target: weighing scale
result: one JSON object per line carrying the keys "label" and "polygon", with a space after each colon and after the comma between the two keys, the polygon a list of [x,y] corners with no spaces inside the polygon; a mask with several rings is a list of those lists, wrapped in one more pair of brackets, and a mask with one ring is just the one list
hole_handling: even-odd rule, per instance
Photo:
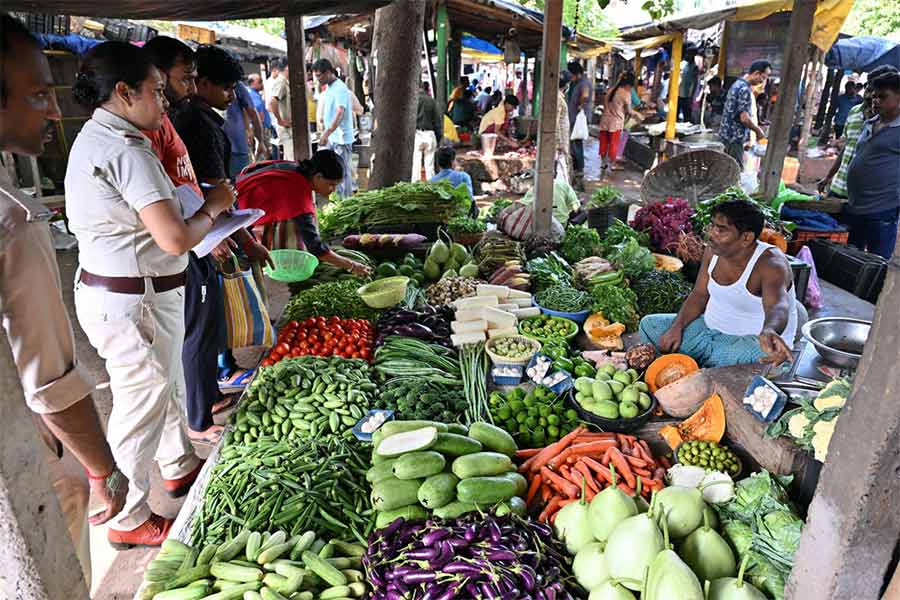
{"label": "weighing scale", "polygon": [[853,376],[855,369],[835,366],[825,361],[811,343],[806,342],[799,351],[794,353],[795,359],[790,368],[778,376],[774,376],[773,380],[775,384],[797,382],[821,388],[835,378]]}

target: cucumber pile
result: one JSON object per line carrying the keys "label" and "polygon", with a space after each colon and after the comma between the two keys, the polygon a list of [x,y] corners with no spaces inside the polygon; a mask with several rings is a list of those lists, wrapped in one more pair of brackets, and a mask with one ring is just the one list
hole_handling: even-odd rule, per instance
{"label": "cucumber pile", "polygon": [[262,369],[248,389],[247,396],[236,415],[234,431],[227,434],[226,443],[233,441],[250,443],[264,436],[271,436],[276,440],[315,437],[324,433],[339,434],[350,437],[352,426],[370,409],[377,387],[369,378],[370,366],[365,360],[328,357],[303,356],[284,360],[273,366]]}
{"label": "cucumber pile", "polygon": [[364,597],[367,592],[361,560],[366,551],[366,546],[334,539],[329,541],[318,538],[312,530],[289,537],[285,531],[266,533],[245,529],[221,544],[193,547],[172,539],[163,542],[160,553],[147,567],[140,596],[140,600],[193,600],[203,598],[214,600],[282,600],[286,598],[301,600],[320,600]]}
{"label": "cucumber pile", "polygon": [[365,477],[372,485],[371,502],[377,512],[376,528],[387,526],[399,517],[409,520],[428,518],[430,513],[439,518],[453,519],[470,512],[495,508],[498,514],[516,513],[525,514],[525,504],[521,497],[525,492],[526,480],[516,472],[512,460],[518,448],[511,436],[502,429],[483,422],[475,422],[467,430],[463,425],[426,421],[390,421],[373,435],[372,465]]}

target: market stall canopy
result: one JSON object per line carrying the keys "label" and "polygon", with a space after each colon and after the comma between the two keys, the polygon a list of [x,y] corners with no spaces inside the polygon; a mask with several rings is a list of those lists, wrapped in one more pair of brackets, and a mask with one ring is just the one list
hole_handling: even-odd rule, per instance
{"label": "market stall canopy", "polygon": [[[482,39],[499,42],[505,37],[511,28],[516,28],[518,43],[523,51],[540,51],[542,41],[544,16],[542,12],[524,7],[517,2],[508,0],[447,0],[446,5],[452,30],[468,32]],[[567,27],[563,27],[563,39],[568,38],[571,33]]]}
{"label": "market stall canopy", "polygon": [[484,63],[502,62],[504,58],[503,50],[490,43],[473,36],[465,34],[462,38],[462,54],[464,58]]}
{"label": "market stall canopy", "polygon": [[[691,29],[704,29],[724,21],[754,21],[762,19],[776,12],[789,11],[793,8],[793,0],[752,0],[731,7],[692,15],[674,17],[622,29],[620,31],[622,40],[633,41]],[[822,50],[827,51],[834,43],[853,4],[853,0],[822,0],[817,6],[810,38],[810,42]]]}
{"label": "market stall canopy", "polygon": [[287,41],[283,38],[257,29],[231,24],[227,21],[184,21],[183,24],[209,29],[216,32],[216,39],[234,39],[246,42],[250,45],[262,48],[274,49],[283,53],[287,53]]}
{"label": "market stall canopy", "polygon": [[838,40],[825,55],[825,63],[827,67],[863,72],[868,72],[879,66],[888,65],[900,68],[900,42],[871,36],[861,36]]}
{"label": "market stall canopy", "polygon": [[168,0],[4,0],[3,10],[99,17],[117,17],[131,19],[199,20],[214,20],[306,15],[342,12],[360,12],[372,10],[390,3],[386,0],[197,0],[193,2],[172,2]]}
{"label": "market stall canopy", "polygon": [[[621,39],[611,40],[596,40],[596,44],[587,48],[578,48],[570,51],[571,54],[580,58],[593,58],[614,51],[620,51],[627,59],[633,56],[637,50],[654,50],[670,42],[674,36],[673,34],[666,34],[630,41]],[[644,52],[643,56],[648,56],[653,53]]]}

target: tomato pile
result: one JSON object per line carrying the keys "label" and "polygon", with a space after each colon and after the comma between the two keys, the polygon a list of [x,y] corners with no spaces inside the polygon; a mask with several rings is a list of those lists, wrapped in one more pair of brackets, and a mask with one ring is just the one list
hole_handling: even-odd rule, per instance
{"label": "tomato pile", "polygon": [[265,367],[273,365],[282,359],[307,355],[324,357],[333,355],[345,358],[354,358],[370,360],[374,338],[374,328],[367,319],[342,319],[335,317],[327,318],[319,316],[309,318],[303,321],[290,321],[279,332],[277,341],[268,355],[260,364]]}

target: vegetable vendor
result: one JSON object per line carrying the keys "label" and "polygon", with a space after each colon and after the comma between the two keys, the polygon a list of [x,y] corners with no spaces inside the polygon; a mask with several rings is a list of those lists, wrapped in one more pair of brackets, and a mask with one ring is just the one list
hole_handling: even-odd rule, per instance
{"label": "vegetable vendor", "polygon": [[486,113],[482,118],[479,127],[479,135],[490,134],[497,134],[498,148],[502,143],[513,148],[519,148],[519,143],[512,136],[509,125],[513,114],[517,109],[519,102],[516,96],[508,94],[502,103]]}
{"label": "vegetable vendor", "polygon": [[792,360],[792,348],[797,329],[798,313],[793,287],[792,271],[784,255],[775,247],[758,240],[764,225],[764,216],[756,205],[746,200],[734,200],[719,204],[712,209],[712,222],[709,228],[709,241],[695,286],[677,314],[657,314],[644,316],[639,329],[643,343],[652,343],[664,353],[680,352],[689,355],[704,367],[718,367],[762,361],[776,365]]}
{"label": "vegetable vendor", "polygon": [[345,165],[340,157],[332,150],[318,150],[311,159],[298,162],[286,161],[268,161],[259,163],[245,170],[237,179],[238,204],[241,209],[258,207],[267,213],[255,225],[271,225],[280,221],[293,221],[306,249],[321,261],[347,270],[360,277],[366,277],[371,270],[368,266],[336,254],[321,240],[316,219],[316,207],[313,191],[327,198],[343,180]]}

